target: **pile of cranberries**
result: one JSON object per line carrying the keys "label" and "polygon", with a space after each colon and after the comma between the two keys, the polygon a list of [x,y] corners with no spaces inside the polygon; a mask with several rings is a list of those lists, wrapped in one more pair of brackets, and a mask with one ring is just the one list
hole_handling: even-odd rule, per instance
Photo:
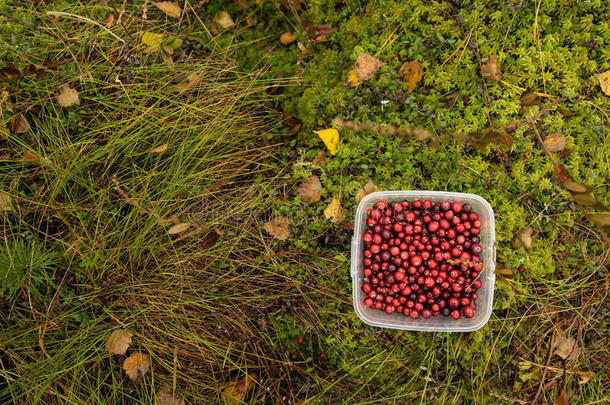
{"label": "pile of cranberries", "polygon": [[461,317],[473,318],[476,308],[477,291],[482,285],[479,275],[482,269],[481,258],[482,249],[479,236],[481,224],[479,217],[469,204],[444,202],[434,203],[428,200],[390,202],[378,201],[373,208],[368,210],[366,224],[368,228],[363,235],[364,249],[364,275],[362,289],[365,294],[364,304],[390,314],[397,312],[415,319],[421,317],[426,319],[441,314],[457,320]]}

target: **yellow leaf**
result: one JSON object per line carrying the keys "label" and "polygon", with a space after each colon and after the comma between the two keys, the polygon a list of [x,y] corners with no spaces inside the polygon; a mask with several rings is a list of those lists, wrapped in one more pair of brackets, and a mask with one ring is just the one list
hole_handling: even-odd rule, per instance
{"label": "yellow leaf", "polygon": [[344,211],[341,206],[340,199],[336,197],[334,197],[331,202],[324,211],[324,214],[327,219],[331,219],[331,221],[336,223],[344,220],[345,216]]}
{"label": "yellow leaf", "polygon": [[124,355],[132,342],[132,338],[133,334],[130,330],[126,329],[118,329],[113,331],[111,335],[107,339],[105,345],[106,349],[110,354],[117,355]]}
{"label": "yellow leaf", "polygon": [[595,76],[598,80],[602,90],[606,95],[610,95],[610,70],[603,73],[595,75]]}
{"label": "yellow leaf", "polygon": [[575,360],[578,356],[580,354],[581,350],[574,338],[565,336],[561,333],[555,343],[553,350],[553,354],[558,356],[565,360]]}
{"label": "yellow leaf", "polygon": [[167,142],[166,144],[163,144],[150,150],[151,153],[161,153],[167,150],[168,146]]}
{"label": "yellow leaf", "polygon": [[376,72],[385,64],[375,57],[367,54],[362,54],[358,56],[355,65],[355,72],[359,79],[363,81],[368,80],[373,77]]}
{"label": "yellow leaf", "polygon": [[302,200],[309,203],[314,203],[319,201],[321,197],[320,190],[321,192],[321,183],[318,176],[313,175],[308,178],[303,180],[299,186],[296,191],[296,195]]}
{"label": "yellow leaf", "polygon": [[60,94],[56,98],[57,103],[62,107],[68,107],[76,105],[80,105],[79,93],[74,89],[64,85],[61,89]]}
{"label": "yellow leaf", "polygon": [[284,32],[280,37],[280,42],[284,45],[288,45],[295,41],[296,41],[297,38],[295,34],[291,32]]}
{"label": "yellow leaf", "polygon": [[564,136],[560,133],[552,133],[545,138],[543,142],[545,148],[550,152],[558,152],[562,150],[566,147],[566,141]]}
{"label": "yellow leaf", "polygon": [[169,1],[164,1],[160,2],[156,2],[153,4],[167,15],[174,18],[179,18],[181,15],[182,11],[180,7],[177,3]]}
{"label": "yellow leaf", "polygon": [[361,82],[361,81],[356,73],[356,69],[353,69],[348,72],[347,83],[348,87],[357,87]]}
{"label": "yellow leaf", "polygon": [[585,371],[587,372],[577,372],[578,376],[580,377],[578,383],[579,385],[583,385],[589,382],[596,374],[595,372]]}
{"label": "yellow leaf", "polygon": [[361,190],[359,190],[356,196],[356,201],[359,202],[366,196],[374,192],[378,191],[378,188],[371,179]]}
{"label": "yellow leaf", "polygon": [[168,233],[173,235],[174,234],[178,234],[186,231],[192,225],[189,223],[179,223],[174,225],[168,229]]}
{"label": "yellow leaf", "polygon": [[243,403],[248,392],[252,390],[256,385],[256,380],[258,377],[257,373],[252,373],[243,377],[228,385],[222,394],[223,402],[228,405],[237,405]]}
{"label": "yellow leaf", "polygon": [[481,67],[481,75],[488,80],[497,81],[501,80],[502,76],[500,70],[500,66],[497,61],[496,53],[493,53],[489,58],[487,62]]}
{"label": "yellow leaf", "polygon": [[232,28],[235,24],[232,18],[226,11],[223,11],[219,13],[214,17],[213,22],[225,29]]}
{"label": "yellow leaf", "polygon": [[136,380],[144,376],[148,371],[150,367],[150,357],[148,354],[144,354],[137,352],[131,354],[128,358],[126,358],[123,364],[123,369],[130,379]]}
{"label": "yellow leaf", "polygon": [[157,395],[156,401],[156,405],[184,405],[184,402],[180,396],[176,394],[172,394],[172,391],[167,388],[163,387],[158,390]]}
{"label": "yellow leaf", "polygon": [[146,31],[142,33],[141,40],[142,43],[152,48],[157,49],[159,48],[164,36],[163,34]]}
{"label": "yellow leaf", "polygon": [[339,138],[339,132],[333,128],[325,129],[316,131],[312,131],[319,136],[327,147],[331,155],[335,155],[337,150]]}
{"label": "yellow leaf", "polygon": [[399,72],[399,76],[400,80],[408,84],[408,93],[412,92],[416,87],[417,83],[423,78],[423,64],[418,61],[412,61],[404,64],[401,68]]}
{"label": "yellow leaf", "polygon": [[286,240],[290,236],[292,223],[290,219],[284,216],[279,216],[272,219],[263,226],[263,229],[276,239],[281,240]]}
{"label": "yellow leaf", "polygon": [[11,211],[11,199],[9,194],[2,190],[0,190],[0,212],[5,211]]}

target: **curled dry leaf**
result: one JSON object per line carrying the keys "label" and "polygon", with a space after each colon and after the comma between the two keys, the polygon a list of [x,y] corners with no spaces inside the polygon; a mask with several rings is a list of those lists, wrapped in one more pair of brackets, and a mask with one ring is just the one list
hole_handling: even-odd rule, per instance
{"label": "curled dry leaf", "polygon": [[130,379],[136,380],[142,377],[147,373],[150,368],[150,356],[147,354],[143,354],[139,352],[133,352],[130,356],[126,358],[123,364],[123,369]]}
{"label": "curled dry leaf", "polygon": [[152,3],[167,15],[174,18],[178,18],[180,17],[182,12],[181,8],[177,3],[169,1],[161,1],[163,2],[158,2]]}
{"label": "curled dry leaf", "polygon": [[28,132],[30,126],[28,122],[21,114],[16,114],[11,120],[11,126],[13,134],[19,134]]}
{"label": "curled dry leaf", "polygon": [[163,387],[158,390],[156,397],[156,405],[184,405],[184,401],[180,396],[176,394],[172,394],[172,391],[167,388]]}
{"label": "curled dry leaf", "polygon": [[249,375],[244,376],[232,383],[228,385],[225,389],[222,394],[223,402],[228,405],[237,405],[243,403],[248,392],[252,390],[256,385],[256,380],[258,377],[257,373],[252,373]]}
{"label": "curled dry leaf", "polygon": [[324,211],[325,217],[335,223],[341,222],[345,218],[345,214],[343,209],[341,206],[340,200],[338,197],[334,197],[330,203]]}
{"label": "curled dry leaf", "polygon": [[284,32],[280,37],[280,42],[284,45],[288,45],[294,42],[297,38],[295,34],[291,32]]}
{"label": "curled dry leaf", "polygon": [[523,248],[530,250],[531,248],[532,241],[536,234],[535,230],[529,226],[518,231],[513,238],[511,242],[512,247],[516,249]]}
{"label": "curled dry leaf", "polygon": [[489,58],[487,62],[481,66],[481,75],[488,80],[497,81],[501,80],[502,74],[501,76],[500,66],[497,60],[495,51]]}
{"label": "curled dry leaf", "polygon": [[550,152],[558,152],[562,150],[566,147],[566,140],[563,134],[559,133],[552,133],[545,138],[543,142],[545,148]]}
{"label": "curled dry leaf", "polygon": [[513,143],[513,138],[502,128],[497,129],[493,127],[489,127],[484,130],[479,132],[473,133],[468,136],[467,141],[473,147],[482,152],[486,152],[489,145],[499,143],[504,145],[510,148]]}
{"label": "curled dry leaf", "polygon": [[563,334],[559,334],[561,335],[557,338],[553,348],[553,354],[560,357],[565,360],[575,360],[578,356],[580,354],[581,350],[574,338],[565,336]]}
{"label": "curled dry leaf", "polygon": [[290,219],[284,216],[277,216],[272,219],[263,226],[263,229],[269,233],[273,238],[280,240],[286,240],[290,235],[291,231],[292,223]]}
{"label": "curled dry leaf", "polygon": [[610,70],[594,76],[598,79],[598,80],[602,90],[604,94],[609,95],[610,97]]}
{"label": "curled dry leaf", "polygon": [[124,355],[132,342],[132,338],[133,334],[130,330],[126,329],[117,329],[112,332],[110,336],[106,339],[105,347],[108,352],[113,355]]}
{"label": "curled dry leaf", "polygon": [[167,230],[170,235],[182,233],[189,229],[191,225],[191,223],[179,223],[174,225]]}
{"label": "curled dry leaf", "polygon": [[399,76],[400,80],[408,84],[408,93],[412,92],[416,87],[417,83],[423,78],[423,74],[424,72],[422,63],[418,61],[412,61],[404,64],[401,68],[399,72]]}
{"label": "curled dry leaf", "polygon": [[214,17],[213,22],[219,26],[224,29],[232,28],[235,24],[232,18],[226,11],[223,11],[219,13]]}
{"label": "curled dry leaf", "polygon": [[520,96],[520,102],[522,106],[522,107],[526,107],[538,105],[542,102],[540,97],[534,90],[528,89]]}
{"label": "curled dry leaf", "polygon": [[296,195],[302,200],[309,203],[314,203],[319,201],[321,197],[320,190],[321,192],[321,183],[318,176],[313,175],[308,178],[303,180],[299,186],[296,191]]}
{"label": "curled dry leaf", "polygon": [[358,192],[355,198],[356,198],[356,202],[360,202],[363,198],[369,194],[370,194],[379,190],[372,180],[369,180],[365,186],[360,190]]}
{"label": "curled dry leaf", "polygon": [[0,212],[7,211],[11,211],[11,199],[9,194],[2,190],[0,190]]}
{"label": "curled dry leaf", "polygon": [[317,134],[322,140],[327,147],[331,155],[335,155],[337,150],[339,138],[339,132],[333,128],[328,129],[324,129],[315,131],[312,131]]}
{"label": "curled dry leaf", "polygon": [[163,144],[150,150],[150,153],[162,153],[168,149],[168,144],[166,143],[167,144]]}
{"label": "curled dry leaf", "polygon": [[355,65],[355,72],[358,78],[362,81],[368,80],[373,77],[378,70],[385,64],[375,57],[367,54],[362,54],[358,56]]}

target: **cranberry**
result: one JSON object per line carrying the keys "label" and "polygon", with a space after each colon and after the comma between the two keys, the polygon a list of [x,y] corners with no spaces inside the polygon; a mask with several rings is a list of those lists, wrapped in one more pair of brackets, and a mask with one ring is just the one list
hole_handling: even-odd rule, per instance
{"label": "cranberry", "polygon": [[451,312],[451,317],[456,320],[460,318],[460,311],[456,309]]}
{"label": "cranberry", "polygon": [[474,315],[474,308],[470,306],[465,306],[463,309],[464,316],[467,318],[472,318]]}
{"label": "cranberry", "polygon": [[299,344],[303,344],[305,341],[303,337],[299,337],[298,336],[297,341]]}
{"label": "cranberry", "polygon": [[518,270],[519,273],[523,273],[525,271],[524,266],[520,266],[519,265]]}

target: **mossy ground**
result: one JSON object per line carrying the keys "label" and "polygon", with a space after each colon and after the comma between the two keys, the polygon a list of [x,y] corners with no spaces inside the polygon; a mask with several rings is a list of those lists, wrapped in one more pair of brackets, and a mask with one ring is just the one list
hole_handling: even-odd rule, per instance
{"label": "mossy ground", "polygon": [[[602,1],[486,2],[317,1],[290,9],[285,2],[262,1],[239,7],[242,2],[195,4],[181,25],[151,10],[154,21],[142,22],[140,4],[127,7],[126,28],[134,35],[145,28],[185,39],[178,66],[148,57],[134,72],[132,97],[145,107],[160,106],[158,117],[144,122],[126,135],[133,116],[149,111],[137,108],[118,114],[127,102],[111,93],[91,93],[117,85],[87,46],[75,47],[15,25],[3,26],[3,40],[10,45],[0,56],[21,66],[37,60],[34,44],[45,47],[50,57],[70,48],[77,63],[66,64],[70,78],[90,71],[94,80],[79,78],[83,95],[107,108],[99,116],[86,106],[71,114],[46,110],[36,125],[62,124],[62,139],[13,136],[3,145],[11,157],[3,167],[3,177],[17,185],[27,180],[54,192],[51,201],[36,187],[11,193],[28,204],[20,217],[3,216],[5,236],[36,241],[61,258],[62,274],[76,274],[79,284],[59,307],[49,307],[49,300],[67,290],[50,286],[33,305],[9,300],[5,305],[2,365],[11,395],[24,402],[89,402],[150,403],[159,384],[171,387],[175,346],[178,350],[177,391],[191,403],[215,403],[224,386],[246,372],[257,372],[260,382],[246,398],[253,403],[471,403],[552,402],[563,386],[573,403],[600,403],[608,398],[608,249],[600,233],[554,179],[553,166],[526,124],[513,132],[513,147],[494,145],[484,154],[452,138],[534,115],[557,96],[566,99],[537,122],[543,135],[561,131],[572,153],[557,157],[578,181],[594,186],[596,199],[610,204],[608,142],[610,98],[602,93],[594,75],[610,69],[610,7]],[[349,223],[354,219],[357,192],[370,178],[383,190],[425,189],[470,192],[486,198],[495,210],[498,260],[514,269],[522,265],[526,272],[497,281],[492,319],[481,331],[465,334],[415,333],[376,329],[363,324],[352,310],[349,265],[351,229],[324,219],[323,210],[332,197],[340,196]],[[207,69],[201,58],[220,51],[236,60],[241,72],[265,66],[266,83],[287,82],[258,104],[291,113],[304,124],[294,137],[280,127],[250,128],[241,135],[260,153],[251,167],[257,176],[223,173],[222,157],[244,163],[232,140],[219,150],[197,141],[196,131],[206,130],[201,101],[186,97],[172,108],[162,82],[169,76],[185,80],[190,70]],[[164,213],[184,212],[199,226],[224,228],[225,235],[214,249],[199,252],[195,246],[198,234],[178,243],[108,196],[111,188],[107,172],[98,179],[88,172],[97,165],[114,169],[133,191]],[[157,369],[139,385],[124,380],[118,359],[108,360],[101,343],[117,319],[139,333],[135,346],[152,354]],[[331,127],[334,117],[362,122],[424,128],[442,137],[438,145],[366,131],[341,130],[338,152],[317,165],[312,160],[324,146],[312,130]],[[37,7],[20,5],[14,15],[28,22],[40,22],[61,30],[97,38],[101,29],[84,23],[48,22],[46,9],[66,11],[104,22],[112,7],[74,7],[69,1]],[[43,105],[67,76],[55,75],[40,82],[29,78],[20,83],[17,106]],[[360,53],[371,53],[386,63],[373,78],[354,88],[345,87],[347,73]],[[287,215],[294,223],[293,236],[286,241],[273,241],[257,227],[272,215]],[[564,364],[558,356],[549,357],[550,345],[556,330],[576,339],[583,353]],[[321,177],[322,201],[307,205],[294,196],[293,186],[312,173]],[[54,162],[65,161],[68,168],[26,168],[12,161],[26,145]],[[421,60],[425,76],[411,94],[397,76],[403,62]],[[177,132],[180,145],[162,167],[144,152]],[[301,31],[299,20],[334,27],[326,42],[311,45]],[[71,243],[39,233],[41,223],[73,214],[65,229]],[[510,239],[525,225],[541,230],[530,251],[511,248]],[[206,31],[213,16],[223,9],[239,24],[212,38]],[[501,82],[485,81],[479,67],[496,51],[503,75]],[[522,111],[518,97],[528,87],[545,94],[542,104]],[[307,50],[302,55],[295,44],[281,45],[277,39],[284,31],[294,31]],[[45,319],[56,319],[52,334],[45,334],[46,353],[40,353],[39,338]],[[80,145],[102,136],[107,142],[92,147],[92,155],[79,155]],[[110,55],[122,45],[105,34],[99,46]],[[61,176],[77,173],[86,180],[67,187]],[[235,215],[222,214],[219,192]],[[91,299],[110,281],[101,304]],[[234,129],[225,121],[210,137]],[[244,188],[229,188],[222,177],[228,176]],[[82,127],[78,119],[94,115],[91,125]],[[579,385],[585,372],[595,373],[590,381]],[[259,22],[247,28],[246,18],[254,16]],[[123,38],[124,27],[114,26],[112,31]],[[142,145],[137,156],[129,154],[134,145]],[[200,125],[188,130],[188,122],[199,119]],[[87,247],[74,255],[77,242]],[[217,151],[206,160],[206,150]]]}

